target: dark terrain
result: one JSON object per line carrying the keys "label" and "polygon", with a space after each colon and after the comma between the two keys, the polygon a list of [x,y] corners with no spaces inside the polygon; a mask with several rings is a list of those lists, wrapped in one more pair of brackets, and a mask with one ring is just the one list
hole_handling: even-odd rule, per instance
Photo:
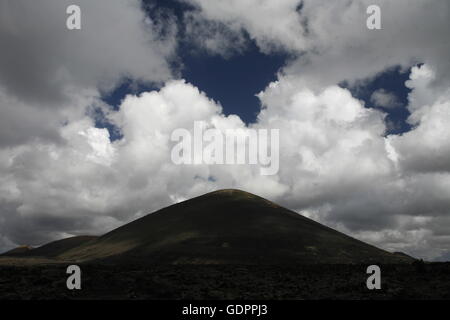
{"label": "dark terrain", "polygon": [[[8,252],[0,257],[0,299],[252,299],[450,299],[450,264],[442,263],[426,264],[402,253],[391,253],[357,240],[262,198],[239,190],[220,190],[164,208],[99,237],[83,236],[59,240],[37,248],[23,246]],[[82,267],[82,290],[69,291],[66,287],[66,269],[71,263]],[[371,263],[381,266],[382,290],[368,290],[366,269]]]}
{"label": "dark terrain", "polygon": [[82,290],[70,291],[66,289],[66,265],[46,265],[26,267],[10,266],[0,267],[0,299],[191,299],[195,300],[210,299],[214,300],[231,299],[254,300],[318,299],[450,299],[450,263],[428,264],[423,267],[405,264],[381,266],[381,290],[368,290],[366,286],[366,265],[314,265],[292,266],[262,266],[202,265],[129,266],[82,265]]}

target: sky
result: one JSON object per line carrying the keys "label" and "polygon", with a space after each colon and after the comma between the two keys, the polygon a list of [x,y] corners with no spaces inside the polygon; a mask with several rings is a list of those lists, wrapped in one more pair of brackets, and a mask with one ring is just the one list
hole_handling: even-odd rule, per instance
{"label": "sky", "polygon": [[[24,244],[35,246],[68,236],[103,233],[165,206],[217,189],[237,188],[260,195],[317,221],[384,249],[404,252],[428,260],[448,260],[450,256],[450,89],[450,3],[445,0],[350,1],[300,0],[232,0],[228,1],[196,0],[141,1],[137,0],[43,0],[38,2],[2,0],[0,4],[0,231],[0,252]],[[175,165],[170,159],[171,133],[178,128],[192,129],[194,121],[202,120],[215,129],[280,129],[280,170],[276,175],[263,176],[251,165]],[[82,30],[66,30],[66,11],[70,3],[81,7]],[[368,30],[366,8],[375,3],[381,8],[381,30]]]}

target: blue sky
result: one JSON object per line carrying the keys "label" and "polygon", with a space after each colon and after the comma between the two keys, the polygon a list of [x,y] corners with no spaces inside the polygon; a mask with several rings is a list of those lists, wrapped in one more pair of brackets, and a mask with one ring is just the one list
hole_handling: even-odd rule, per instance
{"label": "blue sky", "polygon": [[[210,98],[221,104],[225,115],[236,114],[247,124],[255,122],[256,117],[260,110],[261,106],[256,94],[264,90],[269,83],[277,79],[277,73],[286,63],[290,56],[281,54],[268,55],[263,53],[252,43],[245,52],[228,57],[210,54],[193,50],[180,53],[181,61],[183,65],[181,69],[181,78],[196,86]],[[387,114],[387,119],[396,125],[388,133],[399,134],[409,131],[411,127],[406,121],[410,113],[407,109],[409,89],[404,84],[409,78],[410,72],[403,70],[399,67],[395,67],[379,74],[373,78],[367,80],[360,84],[351,86],[345,83],[341,83],[342,87],[349,89],[354,97],[364,101],[366,107],[374,107],[370,99],[373,92],[379,89],[384,89],[394,94],[402,105],[395,108],[379,108]],[[104,96],[103,100],[115,109],[119,107],[121,101],[128,94],[138,94],[145,91],[158,90],[156,86],[133,84],[128,80],[124,79],[124,83]]]}
{"label": "blue sky", "polygon": [[[405,83],[409,78],[411,69],[403,70],[399,67],[393,67],[364,82],[360,85],[348,87],[350,90],[353,96],[364,101],[366,107],[374,107],[374,105],[371,101],[371,96],[376,90],[383,89],[394,94],[400,104],[394,108],[387,108],[379,107],[383,112],[387,113],[386,122],[393,124],[388,129],[388,134],[401,134],[407,132],[411,129],[411,125],[407,123],[407,118],[409,117],[410,113],[407,108],[408,102],[408,94],[412,91],[406,87]],[[343,88],[348,85],[342,84]]]}
{"label": "blue sky", "polygon": [[[277,74],[287,63],[292,57],[288,52],[278,51],[267,54],[262,52],[255,42],[246,35],[246,44],[244,50],[237,50],[228,55],[223,55],[209,52],[191,43],[185,36],[185,24],[184,13],[193,10],[193,6],[173,0],[151,0],[145,1],[148,17],[167,16],[175,17],[178,29],[178,42],[176,54],[176,60],[172,65],[174,73],[178,73],[180,78],[192,84],[222,106],[224,115],[236,114],[247,124],[254,123],[261,107],[260,102],[256,95],[265,89],[270,82],[277,80]],[[370,78],[351,86],[344,82],[339,85],[348,88],[354,97],[363,101],[366,107],[376,107],[371,101],[371,96],[377,89],[383,89],[393,94],[400,104],[394,108],[388,108],[378,107],[386,114],[387,134],[402,134],[412,129],[406,120],[410,114],[407,108],[409,88],[405,87],[405,82],[409,79],[410,69],[404,70],[399,66],[390,68]],[[122,99],[128,94],[138,94],[145,91],[158,90],[156,86],[131,83],[128,79],[124,79],[122,84],[112,91],[104,94],[103,100],[115,109],[119,106]],[[110,132],[113,141],[121,137],[113,126],[100,117],[96,124],[100,128],[106,127]]]}
{"label": "blue sky", "polygon": [[[222,105],[224,114],[236,114],[247,124],[254,122],[260,110],[260,101],[255,95],[266,88],[268,84],[277,79],[277,72],[286,64],[287,55],[280,54],[268,55],[261,53],[253,43],[241,54],[235,54],[230,57],[224,57],[220,55],[211,55],[204,51],[199,51],[192,47],[186,48],[187,44],[179,50],[181,78],[196,86],[210,98]],[[119,106],[122,99],[128,94],[137,94],[151,90],[158,90],[156,86],[142,85],[134,85],[124,78],[124,83],[103,97],[104,101],[115,108]]]}

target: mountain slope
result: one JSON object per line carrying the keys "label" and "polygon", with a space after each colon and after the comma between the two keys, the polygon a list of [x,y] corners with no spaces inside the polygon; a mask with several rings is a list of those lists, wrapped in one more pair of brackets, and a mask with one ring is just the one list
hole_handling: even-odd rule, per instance
{"label": "mountain slope", "polygon": [[237,190],[220,190],[167,207],[116,229],[103,236],[61,253],[59,259],[74,261],[105,260],[117,263],[143,262],[152,263],[176,263],[271,264],[297,263],[301,264],[324,263],[367,263],[371,262],[390,263],[411,262],[410,258],[392,254],[347,236],[264,199],[249,193]]}
{"label": "mountain slope", "polygon": [[22,246],[17,247],[6,252],[2,254],[0,254],[0,256],[21,256],[29,252],[34,249],[31,247],[26,245],[22,245]]}
{"label": "mountain slope", "polygon": [[52,258],[56,257],[73,248],[76,248],[82,245],[91,242],[99,237],[93,236],[76,236],[52,242],[42,246],[29,251],[25,254],[28,256],[38,256]]}
{"label": "mountain slope", "polygon": [[93,240],[99,238],[95,236],[77,236],[51,242],[37,248],[33,248],[26,246],[19,247],[3,254],[2,256],[29,257],[39,257],[54,258],[62,254],[67,251],[80,246]]}

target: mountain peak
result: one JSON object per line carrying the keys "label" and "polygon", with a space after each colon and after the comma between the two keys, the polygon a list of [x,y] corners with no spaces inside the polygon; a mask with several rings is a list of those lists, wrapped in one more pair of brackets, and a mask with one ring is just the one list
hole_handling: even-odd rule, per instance
{"label": "mountain peak", "polygon": [[[185,264],[278,264],[390,263],[411,262],[411,258],[385,251],[350,237],[258,196],[241,190],[233,189],[224,189],[211,192],[201,196],[175,204],[152,213],[116,229],[100,237],[91,239],[79,238],[63,240],[42,247],[41,253],[63,261],[106,261],[118,263]],[[38,248],[30,252],[39,253]]]}
{"label": "mountain peak", "polygon": [[164,208],[112,231],[93,241],[64,253],[61,258],[72,260],[83,260],[104,259],[127,263],[131,261],[164,264],[200,263],[205,264],[302,264],[329,263],[403,262],[410,261],[407,257],[395,255],[357,240],[253,194],[238,189],[222,189]]}
{"label": "mountain peak", "polygon": [[224,196],[243,197],[254,198],[259,197],[253,194],[242,190],[236,189],[218,189],[220,190],[213,191],[208,193],[202,196],[213,196],[217,195]]}
{"label": "mountain peak", "polygon": [[235,193],[240,194],[251,194],[251,193],[238,189],[231,188],[228,188],[224,189],[219,189],[206,194],[231,194]]}

